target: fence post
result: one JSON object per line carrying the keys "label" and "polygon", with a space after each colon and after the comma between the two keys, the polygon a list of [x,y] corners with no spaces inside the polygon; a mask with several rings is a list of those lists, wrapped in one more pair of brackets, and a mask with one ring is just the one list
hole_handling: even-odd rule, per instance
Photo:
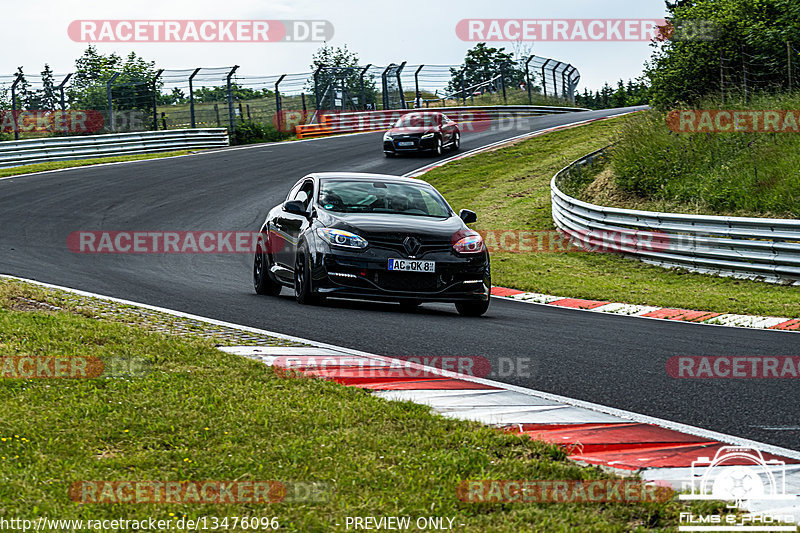
{"label": "fence post", "polygon": [[62,122],[66,127],[66,114],[65,93],[64,88],[66,83],[68,82],[72,75],[73,74],[69,72],[58,87],[60,95],[61,117]]}
{"label": "fence post", "polygon": [[559,61],[558,60],[556,64],[553,68],[552,73],[554,89],[554,97],[558,98],[558,86],[556,76],[556,72],[561,64],[563,64]]}
{"label": "fence post", "polygon": [[239,67],[238,65],[234,65],[231,70],[228,74],[226,78],[227,82],[227,93],[228,107],[229,117],[230,135],[232,135],[235,131],[234,109],[233,104],[232,88],[231,79],[235,72]]}
{"label": "fence post", "polygon": [[[154,77],[152,82],[153,100],[153,130],[158,132],[157,115],[157,81],[163,72],[164,69],[159,69]],[[162,116],[162,124],[166,130],[166,121]]]}
{"label": "fence post", "polygon": [[316,111],[321,109],[320,104],[321,106],[319,91],[319,74],[323,67],[319,66],[313,75],[314,79],[314,85],[315,107]]}
{"label": "fence post", "polygon": [[364,77],[366,73],[371,66],[371,64],[368,64],[361,70],[359,78],[360,82],[361,97],[362,103],[364,110],[366,110],[366,97],[364,81]]}
{"label": "fence post", "polygon": [[120,74],[121,73],[117,72],[109,79],[106,84],[108,105],[109,125],[110,131],[113,132],[115,131],[114,115],[113,111],[111,86]]}
{"label": "fence post", "polygon": [[401,76],[402,71],[405,66],[407,62],[403,61],[400,65],[395,71],[402,105],[401,109],[407,109],[407,105],[405,99],[404,92],[402,87]]}
{"label": "fence post", "polygon": [[286,74],[282,74],[279,78],[275,83],[276,112],[277,120],[277,127],[278,131],[282,131],[282,116],[281,118],[282,105],[281,98],[279,92],[279,85],[284,78],[285,78]]}
{"label": "fence post", "polygon": [[462,97],[463,105],[466,106],[466,92],[465,77],[466,67],[464,67],[461,72],[461,79]]}
{"label": "fence post", "polygon": [[723,107],[725,104],[724,69],[724,60],[723,51],[720,51],[720,87],[722,102]]}
{"label": "fence post", "polygon": [[500,66],[500,75],[501,87],[503,96],[504,104],[507,104],[506,86],[505,81],[505,63],[501,63]]}
{"label": "fence post", "polygon": [[422,100],[419,85],[419,73],[424,68],[424,64],[419,66],[416,70],[414,75],[415,81],[415,90],[414,103],[414,107],[417,107],[417,103],[419,103],[419,107],[422,107]]}
{"label": "fence post", "polygon": [[746,59],[744,45],[742,45],[742,63],[743,79],[744,99],[744,103],[747,104],[748,102],[748,95],[747,76]]}
{"label": "fence post", "polygon": [[194,77],[198,74],[201,68],[196,68],[193,73],[189,77],[189,88],[190,112],[191,128],[196,128],[195,113],[195,109],[193,93],[193,81]]}
{"label": "fence post", "polygon": [[388,85],[386,77],[387,77],[389,70],[395,65],[392,63],[383,71],[382,76],[382,91],[383,109],[385,110],[389,108],[388,99]]}
{"label": "fence post", "polygon": [[301,93],[301,98],[303,114],[304,120],[307,111],[305,94],[303,93]]}
{"label": "fence post", "polygon": [[533,55],[526,60],[525,65],[526,81],[526,85],[529,101],[529,105],[532,105],[532,95],[531,82],[529,70],[529,64],[532,59],[537,56]]}
{"label": "fence post", "polygon": [[14,130],[15,140],[19,140],[19,129],[17,112],[16,103],[16,88],[17,84],[22,80],[23,74],[18,74],[16,79],[12,84],[11,88],[12,110],[12,116],[14,124]]}
{"label": "fence post", "polygon": [[543,84],[542,82],[543,88],[542,86],[544,96],[547,97],[546,82],[547,84],[546,77],[546,68],[549,63],[550,63],[551,59],[547,59],[541,68],[542,72],[542,78]]}

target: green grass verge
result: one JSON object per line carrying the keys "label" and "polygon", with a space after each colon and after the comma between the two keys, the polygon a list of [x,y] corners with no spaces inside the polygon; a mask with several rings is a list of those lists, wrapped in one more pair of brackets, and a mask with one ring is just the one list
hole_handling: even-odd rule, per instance
{"label": "green grass verge", "polygon": [[21,166],[9,168],[0,168],[0,178],[5,177],[31,173],[44,172],[68,168],[88,166],[107,163],[145,160],[186,155],[197,151],[195,150],[181,150],[166,152],[128,155],[64,161],[54,161]]}
{"label": "green grass verge", "polygon": [[[674,205],[683,212],[723,215],[786,218],[800,218],[800,174],[796,171],[800,165],[800,136],[791,129],[778,133],[674,133],[668,127],[664,113],[651,110],[634,117],[621,130],[611,163],[614,173],[610,183],[620,190],[618,205]],[[800,110],[800,96],[758,96],[747,103],[727,102],[727,109]],[[709,99],[697,107],[701,109],[720,109],[720,103]]]}
{"label": "green grass verge", "polygon": [[[611,478],[599,469],[582,467],[566,459],[560,448],[474,424],[437,417],[420,405],[380,400],[362,390],[315,379],[284,377],[263,364],[218,351],[210,341],[168,336],[128,325],[93,318],[70,309],[55,312],[39,311],[30,301],[48,301],[43,290],[19,283],[1,282],[0,287],[0,356],[144,356],[150,363],[149,374],[123,379],[34,380],[0,379],[0,516],[5,518],[126,519],[215,516],[278,517],[283,531],[342,531],[346,516],[438,516],[454,518],[458,531],[673,531],[684,506],[679,502],[636,504],[465,504],[456,498],[456,487],[462,479],[590,479]],[[68,499],[68,486],[79,480],[139,481],[268,480],[326,483],[332,489],[326,501],[260,505],[78,504]],[[717,509],[716,503],[693,506],[694,511]]]}
{"label": "green grass verge", "polygon": [[[612,254],[586,253],[493,253],[493,282],[497,285],[547,294],[648,305],[748,314],[800,317],[800,288],[710,276],[660,268]],[[551,214],[550,180],[558,170],[584,155],[609,144],[635,116],[626,116],[547,134],[507,147],[460,160],[433,170],[421,177],[438,188],[456,209],[467,208],[477,211],[480,219],[474,228],[481,230],[519,229],[554,230]]]}

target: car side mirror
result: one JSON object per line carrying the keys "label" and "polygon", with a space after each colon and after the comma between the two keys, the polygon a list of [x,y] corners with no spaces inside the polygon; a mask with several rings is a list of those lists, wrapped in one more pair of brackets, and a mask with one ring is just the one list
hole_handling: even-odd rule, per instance
{"label": "car side mirror", "polygon": [[473,223],[477,221],[477,214],[474,212],[466,209],[462,209],[459,214],[459,216],[465,224],[469,224]]}
{"label": "car side mirror", "polygon": [[303,216],[307,216],[307,212],[303,203],[299,201],[286,201],[283,205],[283,210],[288,213]]}

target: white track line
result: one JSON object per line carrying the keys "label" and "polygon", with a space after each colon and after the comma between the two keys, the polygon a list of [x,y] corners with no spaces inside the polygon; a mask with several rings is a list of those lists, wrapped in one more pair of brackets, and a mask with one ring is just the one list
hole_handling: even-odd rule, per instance
{"label": "white track line", "polygon": [[[768,453],[794,459],[800,460],[800,452],[772,445],[649,416],[544,392],[490,380],[430,367],[422,367],[430,372],[445,377],[460,379],[520,393],[551,401],[595,411],[645,424],[649,424],[684,433],[737,446],[755,448]],[[377,359],[389,363],[397,360],[388,357],[293,336],[227,322],[123,299],[13,276],[0,274],[2,278],[17,280],[44,287],[56,289],[88,297],[96,298],[121,304],[135,306],[175,316],[239,330],[307,344],[316,347],[334,350],[345,354]]]}

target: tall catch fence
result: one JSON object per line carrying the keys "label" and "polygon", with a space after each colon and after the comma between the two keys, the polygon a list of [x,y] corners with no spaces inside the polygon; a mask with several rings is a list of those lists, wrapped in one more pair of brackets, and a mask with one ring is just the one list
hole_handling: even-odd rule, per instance
{"label": "tall catch fence", "polygon": [[519,61],[500,64],[472,65],[444,65],[408,64],[404,61],[383,65],[364,65],[345,67],[320,67],[314,72],[261,75],[245,73],[237,66],[158,69],[142,72],[123,71],[108,73],[101,79],[88,80],[79,74],[52,74],[40,76],[25,74],[0,75],[1,140],[80,134],[84,135],[157,130],[225,127],[232,133],[245,121],[272,124],[280,131],[285,111],[302,112],[302,123],[317,123],[321,111],[352,111],[499,105],[573,105],[575,90],[581,77],[577,69],[568,63],[552,59],[531,56]]}

